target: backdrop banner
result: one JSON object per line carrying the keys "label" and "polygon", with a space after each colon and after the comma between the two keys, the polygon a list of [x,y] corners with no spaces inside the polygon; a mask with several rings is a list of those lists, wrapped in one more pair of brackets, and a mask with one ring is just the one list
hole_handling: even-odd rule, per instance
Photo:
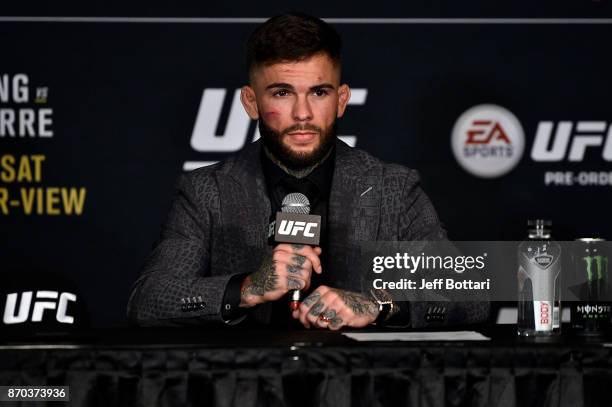
{"label": "backdrop banner", "polygon": [[[168,211],[175,179],[183,172],[224,159],[258,137],[257,125],[247,117],[239,100],[239,88],[246,83],[245,41],[259,21],[227,18],[223,20],[177,19],[146,21],[135,19],[0,20],[0,277],[12,285],[0,284],[0,310],[3,316],[10,293],[32,292],[32,307],[42,299],[53,304],[45,315],[60,322],[59,302],[86,307],[92,326],[123,325],[129,291]],[[527,236],[527,220],[535,217],[552,220],[552,235],[560,241],[583,237],[610,237],[612,228],[612,114],[609,101],[612,90],[609,44],[612,33],[612,21],[552,22],[525,19],[514,23],[502,20],[354,20],[332,18],[344,41],[343,80],[352,87],[352,97],[338,132],[345,141],[384,160],[417,169],[427,192],[453,240],[521,240]],[[67,288],[52,279],[45,287],[30,277],[42,273],[69,282]],[[55,291],[54,297],[36,297],[39,291]]]}

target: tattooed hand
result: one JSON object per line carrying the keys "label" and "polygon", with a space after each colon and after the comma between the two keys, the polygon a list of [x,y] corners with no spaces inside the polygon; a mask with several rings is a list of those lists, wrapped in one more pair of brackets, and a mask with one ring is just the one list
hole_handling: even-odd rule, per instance
{"label": "tattooed hand", "polygon": [[307,297],[302,302],[299,309],[293,312],[293,318],[298,319],[307,328],[313,327],[328,328],[334,330],[339,330],[342,326],[359,327],[363,327],[368,325],[375,321],[379,311],[378,304],[369,296],[354,292],[331,288],[326,286],[320,286]]}
{"label": "tattooed hand", "polygon": [[246,277],[241,286],[241,307],[249,307],[266,302],[277,300],[291,290],[309,289],[312,270],[320,274],[322,270],[320,259],[321,248],[295,244],[278,244],[273,250],[271,256],[266,257],[257,271]]}

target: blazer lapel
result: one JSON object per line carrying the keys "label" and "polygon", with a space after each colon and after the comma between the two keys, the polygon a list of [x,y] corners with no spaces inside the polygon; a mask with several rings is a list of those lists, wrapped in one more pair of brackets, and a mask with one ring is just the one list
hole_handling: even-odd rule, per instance
{"label": "blazer lapel", "polygon": [[[235,156],[219,176],[221,224],[223,228],[224,246],[236,254],[227,256],[223,261],[228,261],[238,266],[233,272],[252,272],[260,262],[267,246],[267,232],[271,209],[260,161],[260,144],[256,142],[247,146],[242,152]],[[228,253],[226,249],[221,253]]]}

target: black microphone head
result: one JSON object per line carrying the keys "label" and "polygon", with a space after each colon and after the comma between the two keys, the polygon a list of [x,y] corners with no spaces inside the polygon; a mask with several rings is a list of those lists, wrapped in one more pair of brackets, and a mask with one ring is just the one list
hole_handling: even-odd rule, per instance
{"label": "black microphone head", "polygon": [[310,214],[310,203],[308,199],[304,194],[300,193],[290,193],[283,198],[281,212],[285,213],[304,214]]}

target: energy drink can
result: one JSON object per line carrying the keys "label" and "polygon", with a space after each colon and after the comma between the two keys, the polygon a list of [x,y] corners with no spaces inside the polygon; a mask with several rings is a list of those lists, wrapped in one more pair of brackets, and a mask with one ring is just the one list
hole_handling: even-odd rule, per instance
{"label": "energy drink can", "polygon": [[571,326],[573,331],[580,335],[601,335],[610,329],[612,313],[612,303],[610,299],[610,289],[608,271],[608,254],[606,247],[605,239],[599,238],[581,238],[576,240],[576,244],[573,250],[573,266],[578,278],[581,282],[579,290],[579,301],[571,304]]}

